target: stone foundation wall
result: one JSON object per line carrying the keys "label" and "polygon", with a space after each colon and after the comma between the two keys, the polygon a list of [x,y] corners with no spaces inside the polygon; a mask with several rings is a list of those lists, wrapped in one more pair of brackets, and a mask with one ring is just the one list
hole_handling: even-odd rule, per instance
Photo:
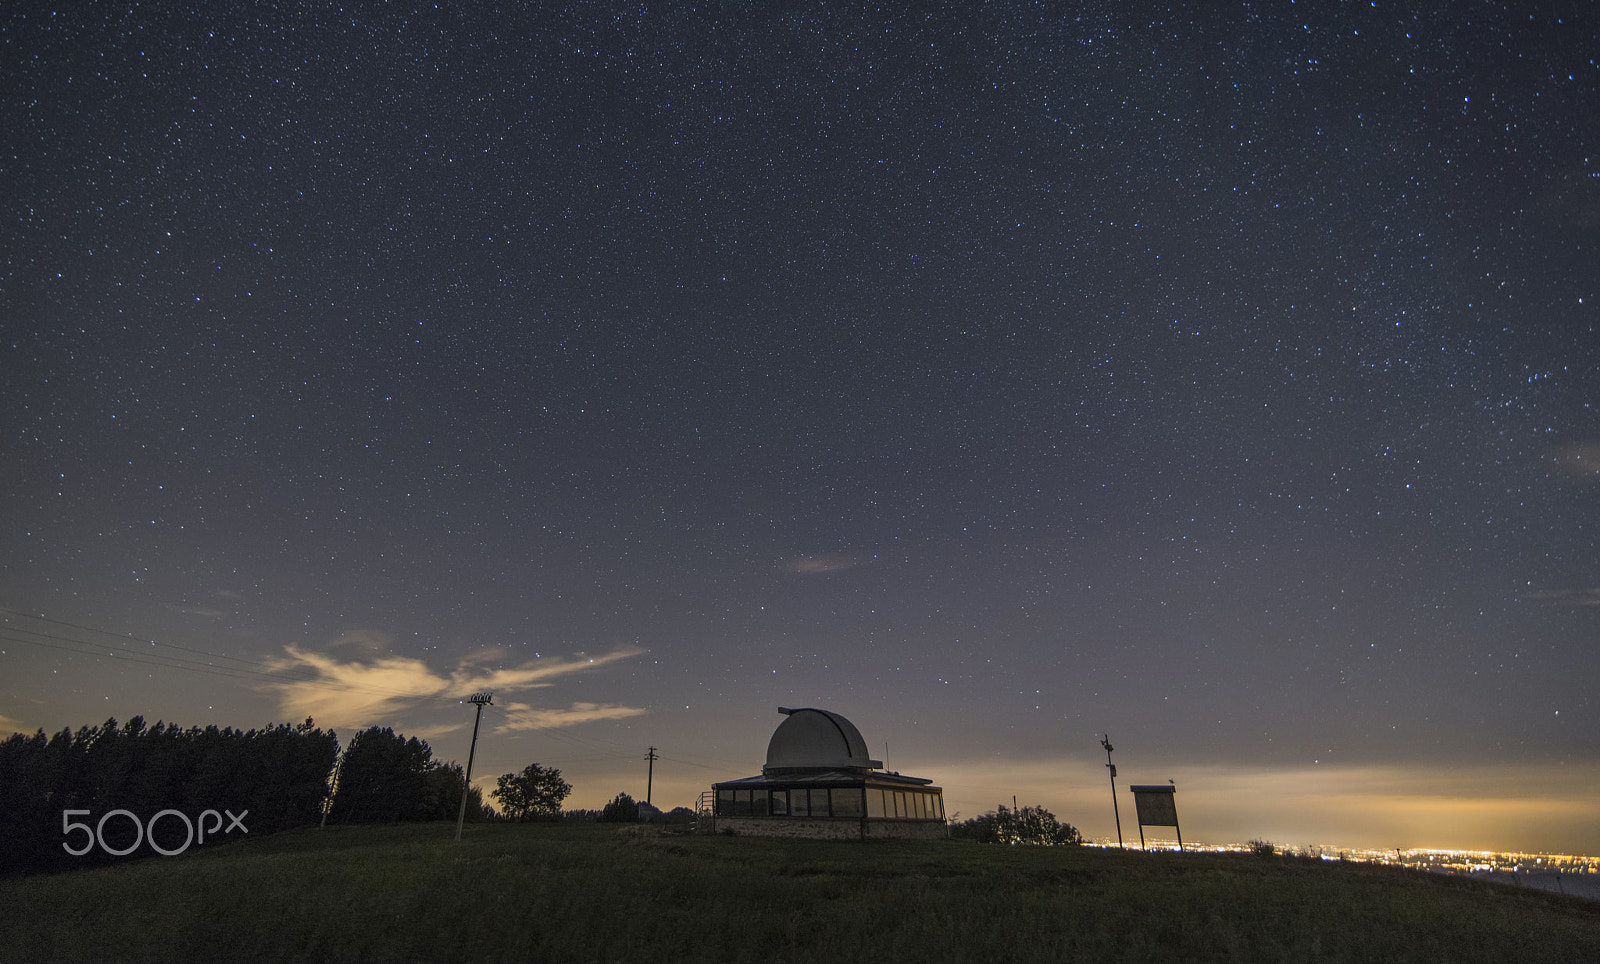
{"label": "stone foundation wall", "polygon": [[764,819],[741,817],[717,817],[715,823],[716,833],[731,831],[736,835],[791,837],[800,837],[818,839],[859,839],[861,835],[860,820]]}
{"label": "stone foundation wall", "polygon": [[869,820],[867,826],[867,838],[936,839],[944,839],[948,837],[948,826],[942,821]]}
{"label": "stone foundation wall", "polygon": [[[863,839],[863,821],[856,819],[754,818],[744,817],[716,817],[715,830],[720,833],[729,830],[738,835],[787,837],[821,839]],[[870,838],[942,839],[948,836],[947,826],[941,821],[890,821],[869,819],[865,823],[864,836]]]}

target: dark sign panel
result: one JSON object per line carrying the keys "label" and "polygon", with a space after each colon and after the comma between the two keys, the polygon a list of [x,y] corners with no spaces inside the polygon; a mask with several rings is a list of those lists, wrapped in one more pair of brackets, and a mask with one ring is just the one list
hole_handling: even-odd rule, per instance
{"label": "dark sign panel", "polygon": [[1134,794],[1139,825],[1164,826],[1178,826],[1174,796],[1175,788],[1171,786],[1161,786],[1133,786],[1129,788]]}

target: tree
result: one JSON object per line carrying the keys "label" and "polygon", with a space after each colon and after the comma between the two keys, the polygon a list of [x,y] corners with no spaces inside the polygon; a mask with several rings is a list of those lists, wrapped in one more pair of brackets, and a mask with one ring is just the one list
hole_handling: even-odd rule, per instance
{"label": "tree", "polygon": [[995,810],[951,827],[952,837],[983,842],[1037,845],[1076,845],[1082,843],[1081,833],[1069,824],[1061,824],[1050,811],[1038,806],[1022,807],[1013,811],[1001,805]]}
{"label": "tree", "polygon": [[619,822],[634,823],[639,821],[639,807],[630,795],[620,792],[613,800],[604,807],[597,822]]}
{"label": "tree", "polygon": [[[173,810],[195,822],[205,810],[248,813],[248,833],[259,835],[318,821],[327,791],[326,781],[339,749],[334,733],[318,729],[310,719],[295,726],[286,723],[248,731],[213,726],[185,728],[161,722],[148,726],[140,715],[122,724],[112,719],[99,726],[63,730],[49,738],[42,730],[30,736],[19,734],[0,743],[0,874],[78,868],[119,860],[97,845],[78,857],[63,851],[61,830],[64,811],[87,810],[94,818],[118,809],[127,811],[146,828],[137,836],[131,819],[119,819],[93,828],[111,851],[135,846],[132,857],[200,843],[189,825],[174,817],[152,822],[162,811]],[[244,835],[213,832],[204,845],[213,846]]]}
{"label": "tree", "polygon": [[542,767],[535,763],[527,766],[519,773],[505,773],[497,779],[497,788],[491,794],[498,802],[506,818],[518,822],[525,822],[560,819],[561,803],[572,790],[572,786],[562,779],[559,769]]}
{"label": "tree", "polygon": [[[454,820],[457,816],[465,783],[462,765],[454,763],[442,763],[434,761],[425,774],[425,785],[424,808],[428,815],[427,819],[439,819]],[[490,812],[483,802],[480,789],[475,785],[467,789],[467,804],[464,815],[465,821],[474,823],[489,819]]]}
{"label": "tree", "polygon": [[374,726],[353,736],[339,767],[332,814],[338,821],[348,823],[395,822],[430,818],[427,796],[428,771],[434,766],[429,745],[414,738],[407,739],[389,729]]}

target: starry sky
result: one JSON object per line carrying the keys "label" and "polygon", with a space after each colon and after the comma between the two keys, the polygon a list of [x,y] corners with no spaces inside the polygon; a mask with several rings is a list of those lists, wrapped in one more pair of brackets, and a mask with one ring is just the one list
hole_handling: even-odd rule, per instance
{"label": "starry sky", "polygon": [[1045,806],[1092,837],[1115,835],[1101,734],[1114,743],[1119,785],[1176,781],[1185,839],[1600,852],[1600,411],[1600,25],[1592,3],[1447,2],[1427,17],[1388,2],[1175,4],[453,3],[418,9],[323,3],[51,5],[7,3],[0,21],[0,731],[73,728],[113,717],[249,727],[313,716],[345,737],[374,723],[428,739],[441,759],[466,760],[475,690],[492,689],[473,773],[481,781],[536,761],[563,769],[578,807],[643,793],[652,745],[656,804],[687,805],[712,782],[758,773],[779,706],[823,706],[851,718],[890,769],[933,779],[963,817],[1018,800]]}

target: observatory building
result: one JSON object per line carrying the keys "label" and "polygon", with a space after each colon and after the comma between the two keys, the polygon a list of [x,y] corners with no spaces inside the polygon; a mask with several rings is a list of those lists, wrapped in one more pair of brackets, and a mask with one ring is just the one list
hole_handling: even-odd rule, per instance
{"label": "observatory building", "polygon": [[883,837],[941,838],[947,836],[941,788],[930,785],[932,781],[882,770],[882,761],[869,759],[867,746],[858,729],[843,716],[826,710],[778,708],[785,717],[769,740],[766,763],[760,775],[714,784],[714,830],[740,834],[848,839]]}

